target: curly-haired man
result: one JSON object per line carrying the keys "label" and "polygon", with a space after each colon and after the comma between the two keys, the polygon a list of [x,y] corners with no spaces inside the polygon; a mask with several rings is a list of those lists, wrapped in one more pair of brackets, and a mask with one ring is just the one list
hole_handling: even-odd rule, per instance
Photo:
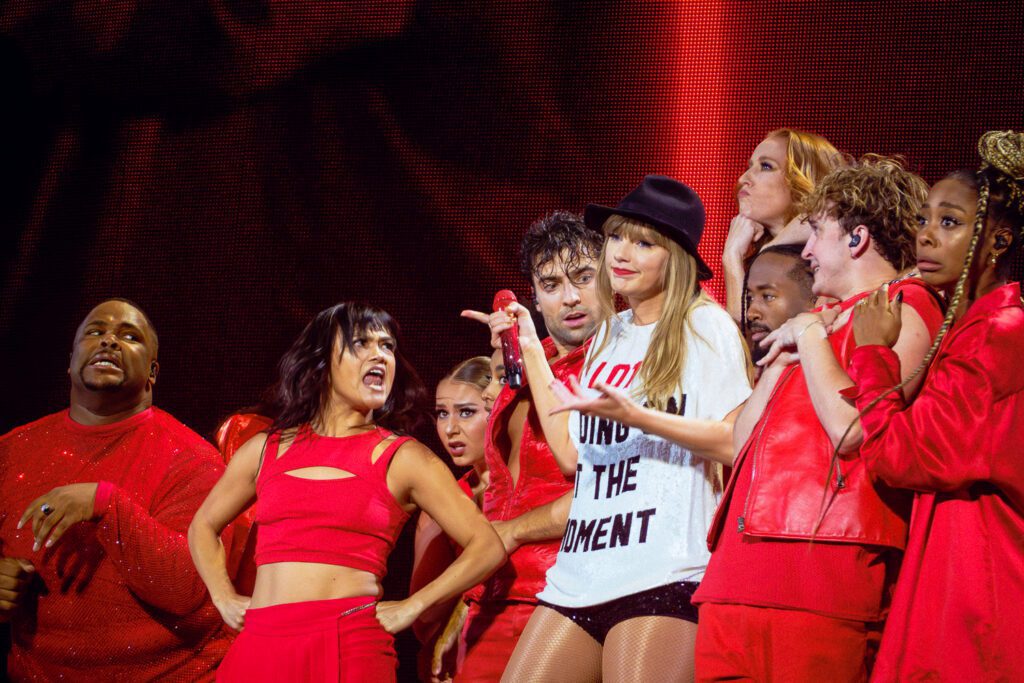
{"label": "curly-haired man", "polygon": [[[903,330],[895,349],[907,373],[918,365],[943,317],[935,296],[917,278],[896,279],[913,260],[918,210],[928,191],[925,183],[895,160],[871,155],[824,178],[804,203],[813,231],[803,253],[814,271],[814,294],[839,300],[839,318],[826,321],[821,312],[801,313],[760,341],[769,351],[760,362],[766,371],[736,422],[733,442],[739,447],[734,472],[708,538],[714,555],[694,602],[701,602],[696,665],[701,680],[867,680],[896,570],[906,541],[909,494],[873,484],[856,454],[862,438],[856,408],[839,393],[853,385],[846,368],[854,346],[850,309],[870,292],[887,285],[889,297],[902,302]],[[907,386],[908,396],[917,390],[917,382]]]}

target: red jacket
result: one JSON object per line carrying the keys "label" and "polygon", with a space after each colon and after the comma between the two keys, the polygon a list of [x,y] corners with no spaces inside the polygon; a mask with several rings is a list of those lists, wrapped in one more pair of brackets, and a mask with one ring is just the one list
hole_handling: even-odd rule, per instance
{"label": "red jacket", "polygon": [[[507,465],[507,460],[499,445],[508,437],[504,434],[517,400],[530,390],[525,385],[517,391],[504,387],[492,407],[485,449],[485,456],[490,476],[490,483],[484,494],[483,511],[488,520],[510,520],[556,499],[573,488],[574,477],[563,475],[544,438],[535,408],[531,405],[523,430],[519,454],[520,469],[518,481],[513,481]],[[512,600],[536,603],[536,595],[544,588],[546,571],[555,562],[561,539],[525,544],[513,552],[506,563],[485,582],[468,593],[467,598],[483,602]],[[550,365],[557,380],[567,383],[570,375],[580,375],[589,342]],[[555,347],[549,338],[542,341],[548,358],[555,357]]]}
{"label": "red jacket", "polygon": [[[812,539],[899,548],[905,547],[911,499],[909,494],[874,483],[856,452],[840,456],[837,468],[826,485],[833,448],[831,440],[815,416],[802,368],[797,364],[787,369],[779,379],[773,394],[735,463],[736,470],[749,460],[753,478],[743,511],[740,531],[746,535],[783,539]],[[921,316],[933,336],[941,323],[942,315],[937,300],[920,280],[906,279],[892,285],[889,290],[890,299],[903,290],[906,300]],[[830,335],[829,340],[840,364],[845,368],[855,345],[850,322]],[[726,514],[736,479],[731,478],[709,532],[708,545],[713,550],[726,522]],[[866,292],[841,303],[845,311],[871,292]]]}
{"label": "red jacket", "polygon": [[[862,417],[865,440],[860,453],[871,473],[891,485],[916,490],[908,543],[874,673],[875,681],[965,680],[976,681],[1019,680],[1024,670],[1024,651],[1020,644],[1024,629],[1024,456],[1020,441],[1024,428],[1024,375],[1019,364],[1024,347],[1024,312],[1018,283],[1001,287],[977,300],[947,335],[914,402],[907,408],[900,395],[890,395]],[[860,410],[899,378],[899,357],[881,346],[860,347],[852,357],[851,373],[858,386],[850,392]]]}

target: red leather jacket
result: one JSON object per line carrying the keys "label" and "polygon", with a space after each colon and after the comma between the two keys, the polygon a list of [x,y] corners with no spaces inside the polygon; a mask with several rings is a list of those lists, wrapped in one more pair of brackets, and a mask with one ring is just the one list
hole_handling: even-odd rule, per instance
{"label": "red leather jacket", "polygon": [[[490,482],[484,494],[483,511],[488,520],[505,520],[512,519],[558,498],[573,488],[574,477],[563,475],[544,438],[535,409],[532,404],[524,425],[519,454],[520,471],[518,480],[513,482],[504,453],[498,448],[504,438],[507,442],[505,432],[517,399],[530,390],[525,385],[517,391],[504,387],[492,407],[485,449],[485,456],[490,476]],[[561,539],[525,544],[514,551],[503,566],[485,582],[471,590],[465,597],[481,602],[510,601],[536,602],[536,595],[544,588],[546,571],[555,562]],[[589,342],[550,365],[554,375],[560,381],[567,382],[570,375],[580,375]],[[555,348],[550,339],[543,339],[543,345],[548,358],[555,357]]]}
{"label": "red leather jacket", "polygon": [[[750,490],[738,519],[725,520],[736,479],[730,480],[709,532],[708,543],[712,552],[726,522],[737,525],[739,531],[750,536],[786,539],[806,539],[882,546],[903,549],[906,543],[911,492],[893,489],[872,480],[857,452],[841,455],[826,485],[833,449],[831,440],[815,416],[802,368],[797,364],[787,369],[780,378],[762,415],[737,458],[735,468],[752,467]],[[890,299],[903,290],[906,304],[914,307],[934,336],[943,318],[938,301],[924,283],[915,279],[906,279],[889,286]],[[829,340],[840,364],[845,368],[855,347],[852,324],[848,323],[831,334]],[[844,311],[872,292],[865,292],[841,303]]]}

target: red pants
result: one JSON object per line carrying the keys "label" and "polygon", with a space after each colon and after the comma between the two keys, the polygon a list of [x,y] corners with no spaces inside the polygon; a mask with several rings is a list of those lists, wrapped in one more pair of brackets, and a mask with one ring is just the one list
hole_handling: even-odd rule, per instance
{"label": "red pants", "polygon": [[831,618],[797,610],[785,610],[738,605],[705,603],[700,606],[695,659],[696,677],[698,681],[843,681],[867,681],[881,635],[881,624]]}
{"label": "red pants", "polygon": [[457,673],[454,679],[457,683],[493,683],[501,678],[515,647],[535,608],[536,604],[517,602],[485,603],[471,602],[459,645],[459,657]]}
{"label": "red pants", "polygon": [[397,662],[392,636],[381,627],[375,616],[375,603],[371,597],[360,597],[285,604],[247,610],[245,617],[245,626],[223,660],[217,674],[217,680],[226,682],[285,681],[341,681],[354,683],[358,681],[395,681]]}

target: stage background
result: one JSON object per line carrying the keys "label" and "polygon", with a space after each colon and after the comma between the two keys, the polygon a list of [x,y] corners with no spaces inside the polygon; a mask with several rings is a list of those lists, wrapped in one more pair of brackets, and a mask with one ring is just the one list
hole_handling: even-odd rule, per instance
{"label": "stage background", "polygon": [[[754,145],[772,128],[790,126],[816,131],[851,153],[902,153],[930,183],[951,169],[976,164],[975,141],[983,130],[1024,126],[1024,12],[1020,3],[704,3],[211,1],[46,3],[12,0],[0,6],[0,161],[7,179],[0,187],[0,338],[6,365],[0,411],[2,431],[67,405],[66,363],[74,328],[91,305],[109,295],[133,298],[147,310],[161,333],[161,369],[156,402],[206,436],[231,411],[253,402],[273,378],[275,361],[315,312],[342,299],[366,299],[391,311],[405,327],[404,350],[431,385],[453,362],[489,350],[483,328],[458,318],[460,308],[487,306],[495,289],[512,286],[526,299],[530,290],[515,268],[517,240],[530,221],[553,209],[581,210],[587,201],[613,203],[649,172],[672,174],[697,188],[707,204],[709,224],[700,250],[716,270],[728,222],[736,210],[731,189]],[[407,534],[392,560],[387,594],[402,594],[412,549]],[[400,637],[404,679],[412,675],[409,634]],[[718,277],[709,290],[722,295]]]}

